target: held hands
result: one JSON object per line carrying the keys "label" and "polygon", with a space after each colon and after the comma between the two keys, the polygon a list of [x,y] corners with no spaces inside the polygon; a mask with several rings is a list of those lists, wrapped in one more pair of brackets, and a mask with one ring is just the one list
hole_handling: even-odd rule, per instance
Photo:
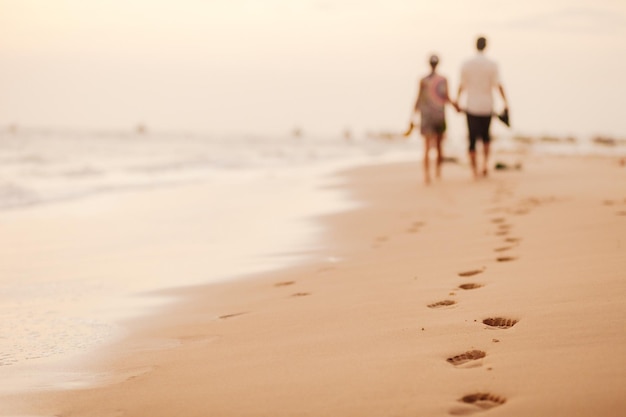
{"label": "held hands", "polygon": [[459,106],[457,101],[454,101],[450,100],[450,102],[457,112],[458,113],[462,112],[461,111],[461,108]]}

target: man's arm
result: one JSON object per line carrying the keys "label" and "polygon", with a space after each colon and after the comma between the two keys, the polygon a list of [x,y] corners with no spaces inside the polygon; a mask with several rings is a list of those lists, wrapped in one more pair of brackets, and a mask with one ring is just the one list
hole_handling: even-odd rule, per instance
{"label": "man's arm", "polygon": [[458,112],[461,112],[460,103],[461,105],[461,97],[466,88],[465,88],[467,80],[467,68],[466,64],[463,64],[460,71],[460,76],[459,85],[455,102],[456,102],[457,106],[456,107]]}
{"label": "man's arm", "polygon": [[456,101],[453,101],[449,95],[448,90],[448,84],[447,79],[444,78],[445,88],[445,97],[444,95],[445,102],[449,103],[454,107],[457,112],[461,111],[460,110]]}
{"label": "man's arm", "polygon": [[459,106],[461,96],[464,90],[464,88],[462,82],[459,86],[456,98],[456,100],[454,101],[457,112],[460,112],[461,110]]}
{"label": "man's arm", "polygon": [[504,105],[505,109],[508,109],[508,104],[504,89],[502,85],[500,84],[498,84],[498,90],[500,93],[503,100]]}

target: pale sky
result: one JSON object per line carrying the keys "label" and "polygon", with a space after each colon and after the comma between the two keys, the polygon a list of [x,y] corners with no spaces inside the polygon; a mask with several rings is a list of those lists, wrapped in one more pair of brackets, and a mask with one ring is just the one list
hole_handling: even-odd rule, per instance
{"label": "pale sky", "polygon": [[[145,122],[150,128],[210,132],[284,133],[299,125],[306,132],[337,134],[349,127],[357,134],[366,130],[403,130],[416,94],[417,79],[428,71],[426,60],[431,51],[441,56],[440,72],[447,76],[455,96],[461,62],[473,54],[476,35],[485,34],[490,42],[486,53],[498,62],[510,103],[515,132],[526,134],[588,135],[601,134],[626,137],[626,119],[621,104],[626,96],[626,2],[619,0],[532,0],[521,2],[494,0],[204,0],[0,0],[0,127],[12,124],[41,127],[128,128]],[[450,112],[452,134],[462,134],[462,118]]]}

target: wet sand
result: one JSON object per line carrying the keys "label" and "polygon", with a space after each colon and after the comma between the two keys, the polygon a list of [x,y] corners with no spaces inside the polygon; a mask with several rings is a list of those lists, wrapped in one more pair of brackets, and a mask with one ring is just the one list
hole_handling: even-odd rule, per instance
{"label": "wet sand", "polygon": [[[620,416],[626,407],[623,389],[626,384],[626,169],[612,158],[527,156],[522,171],[494,172],[489,179],[473,182],[466,167],[446,164],[443,181],[427,188],[420,183],[420,161],[354,169],[340,175],[353,198],[363,203],[361,208],[320,218],[326,229],[320,249],[312,252],[308,261],[285,270],[171,292],[179,301],[152,317],[130,322],[131,334],[94,358],[88,368],[111,379],[99,387],[17,395],[0,399],[0,415],[83,416],[421,416],[487,414],[491,416]],[[178,241],[172,243],[171,254],[178,254]],[[166,251],[155,262],[167,262]]]}

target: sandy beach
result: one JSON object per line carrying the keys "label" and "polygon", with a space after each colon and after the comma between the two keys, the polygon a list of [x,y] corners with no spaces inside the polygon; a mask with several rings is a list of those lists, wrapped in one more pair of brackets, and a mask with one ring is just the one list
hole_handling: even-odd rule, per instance
{"label": "sandy beach", "polygon": [[[220,283],[176,290],[163,295],[177,300],[154,315],[127,323],[129,334],[88,359],[81,367],[99,377],[97,386],[10,395],[0,399],[0,416],[290,416],[433,416],[483,414],[494,416],[617,416],[624,415],[626,374],[626,170],[614,157],[524,156],[522,170],[496,171],[488,179],[473,181],[466,166],[445,164],[443,180],[428,187],[422,186],[420,161],[357,168],[338,174],[340,184],[361,207],[320,218],[324,243],[297,266]],[[190,211],[185,198],[168,199],[167,190],[160,198],[170,204],[151,204],[150,216],[131,216],[133,205],[144,205],[151,195],[138,196],[113,218],[105,217],[94,226],[101,246],[111,237],[111,225],[138,225],[147,231],[161,221],[164,211]],[[151,266],[154,271],[164,270],[191,245],[175,222],[167,225],[173,239],[161,244]],[[40,216],[37,227],[59,227],[58,216]],[[198,194],[200,185],[170,192]],[[81,207],[69,205],[53,208],[77,213]],[[111,271],[123,271],[124,265],[111,265]],[[194,249],[203,245],[196,239]]]}

